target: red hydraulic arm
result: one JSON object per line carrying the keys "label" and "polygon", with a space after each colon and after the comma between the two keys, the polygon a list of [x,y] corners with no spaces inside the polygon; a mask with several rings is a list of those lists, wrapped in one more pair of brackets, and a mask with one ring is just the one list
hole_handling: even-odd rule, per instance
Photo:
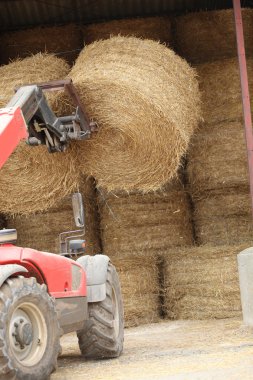
{"label": "red hydraulic arm", "polygon": [[16,147],[22,139],[27,139],[28,137],[27,126],[20,108],[16,107],[17,108],[8,108],[0,109],[0,170]]}

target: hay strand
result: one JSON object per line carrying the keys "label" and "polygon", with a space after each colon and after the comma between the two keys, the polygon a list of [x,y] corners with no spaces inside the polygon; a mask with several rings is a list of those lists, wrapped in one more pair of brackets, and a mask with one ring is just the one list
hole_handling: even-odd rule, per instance
{"label": "hay strand", "polygon": [[[73,80],[90,117],[98,122],[100,129],[98,133],[89,140],[81,144],[79,156],[81,169],[85,174],[94,176],[98,182],[98,186],[105,187],[108,191],[127,190],[140,190],[146,192],[158,189],[164,184],[174,177],[180,164],[180,160],[187,148],[190,138],[200,119],[200,98],[194,70],[171,50],[156,42],[149,40],[141,40],[136,38],[114,37],[108,40],[96,42],[86,47],[79,56],[69,75]],[[58,103],[61,109],[62,99]]]}
{"label": "hay strand", "polygon": [[172,36],[171,27],[171,22],[169,17],[148,17],[144,18],[137,18],[117,20],[86,25],[82,26],[83,37],[86,45],[98,40],[111,38],[109,37],[114,36],[120,35],[123,36],[133,36],[138,38],[155,40],[166,44],[170,44]]}
{"label": "hay strand", "polygon": [[[229,9],[227,10],[219,10],[202,12],[190,13],[176,18],[175,27],[175,37],[177,49],[179,53],[190,62],[194,63],[209,62],[225,58],[236,57],[237,53],[235,27],[233,9]],[[253,53],[253,42],[252,38],[253,30],[253,10],[245,8],[242,12],[244,34],[246,53],[251,57]]]}

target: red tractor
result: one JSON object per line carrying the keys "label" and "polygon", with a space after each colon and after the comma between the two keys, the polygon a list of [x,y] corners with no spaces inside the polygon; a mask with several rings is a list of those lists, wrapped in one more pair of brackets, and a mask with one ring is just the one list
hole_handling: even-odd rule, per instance
{"label": "red tractor", "polygon": [[[81,352],[84,357],[93,359],[118,357],[123,349],[123,307],[119,279],[115,268],[111,263],[109,257],[100,254],[93,256],[83,256],[74,261],[68,255],[76,255],[83,251],[84,240],[76,239],[76,231],[60,235],[62,256],[15,246],[17,234],[15,229],[0,230],[0,379],[46,380],[55,369],[60,349],[60,338],[62,334],[76,331]],[[4,164],[21,139],[26,139],[29,145],[47,144],[49,152],[61,152],[67,148],[70,139],[87,139],[97,126],[88,120],[71,80],[20,87],[7,107],[0,110],[0,167]],[[76,113],[70,116],[56,117],[50,108],[42,90],[56,90],[64,87],[77,104]],[[84,213],[81,194],[76,192],[72,198],[76,226],[84,228]]]}

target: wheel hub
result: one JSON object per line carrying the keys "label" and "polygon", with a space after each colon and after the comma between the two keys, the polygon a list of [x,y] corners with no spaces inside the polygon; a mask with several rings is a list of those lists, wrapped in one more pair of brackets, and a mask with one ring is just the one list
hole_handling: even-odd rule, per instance
{"label": "wheel hub", "polygon": [[32,343],[33,337],[33,330],[32,325],[28,322],[26,322],[22,319],[20,319],[19,322],[15,322],[14,325],[15,330],[14,335],[16,341],[20,346],[21,349],[25,347],[23,346],[28,346]]}
{"label": "wheel hub", "polygon": [[41,359],[45,352],[48,338],[47,333],[47,329],[44,318],[38,307],[32,303],[24,302],[19,305],[15,310],[12,315],[10,322],[9,332],[10,346],[12,353],[17,361],[26,366],[32,366],[37,364]]}

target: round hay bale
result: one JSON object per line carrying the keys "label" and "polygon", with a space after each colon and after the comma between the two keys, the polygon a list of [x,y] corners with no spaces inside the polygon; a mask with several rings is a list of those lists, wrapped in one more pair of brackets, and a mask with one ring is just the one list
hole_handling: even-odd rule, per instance
{"label": "round hay bale", "polygon": [[40,52],[55,53],[58,57],[66,59],[71,65],[76,58],[83,47],[82,34],[80,29],[75,24],[67,24],[69,25],[58,26],[38,27],[30,29],[1,33],[1,41],[0,54],[2,63],[7,64],[11,60],[18,58],[18,57],[23,58]]}
{"label": "round hay bale", "polygon": [[[33,212],[45,210],[55,205],[58,201],[78,187],[80,174],[77,164],[76,151],[71,147],[64,153],[49,154],[45,146],[33,147],[28,146],[24,143],[20,143],[17,148],[6,163],[0,170],[0,211],[4,213],[10,213],[14,214],[19,213],[28,214]],[[62,60],[52,55],[46,55],[39,54],[22,60],[18,60],[5,66],[0,66],[0,107],[4,107],[14,93],[14,87],[24,84],[53,80],[64,78],[68,71],[68,65]]]}
{"label": "round hay bale", "polygon": [[236,246],[225,246],[217,247],[207,246],[179,249],[164,254],[164,309],[167,317],[171,319],[199,319],[228,318],[241,316],[241,308],[239,284],[237,266],[237,254],[248,246],[247,244]]}
{"label": "round hay bale", "polygon": [[[24,216],[20,215],[8,218],[8,228],[16,228],[18,233],[17,245],[21,246],[54,253],[59,253],[59,235],[61,232],[77,230],[74,222],[72,205],[70,196],[69,198],[64,199],[55,207],[46,212],[33,214],[28,216]],[[94,178],[87,178],[82,181],[80,189],[82,194],[85,208],[85,235],[86,245],[85,254],[91,255],[101,252],[96,197]]]}
{"label": "round hay bale", "polygon": [[194,199],[194,205],[195,209],[194,214],[194,220],[196,240],[198,244],[227,245],[239,244],[245,242],[252,242],[253,230],[253,226],[249,191],[249,187],[245,188],[232,188],[219,191],[210,191],[203,195],[198,199]]}
{"label": "round hay bale", "polygon": [[[237,55],[237,51],[235,30],[233,9],[229,9],[225,10],[220,10],[191,13],[176,18],[175,23],[175,40],[178,52],[190,62],[194,63],[209,62],[225,58],[234,57]],[[253,42],[252,38],[253,30],[253,9],[244,8],[242,11],[243,24],[246,52],[250,57],[253,53]]]}
{"label": "round hay bale", "polygon": [[[70,67],[64,60],[58,58],[51,54],[44,54],[38,53],[38,54],[22,59],[18,59],[8,64],[9,65],[0,66],[0,108],[5,107],[15,93],[14,88],[26,84],[31,84],[54,80],[63,79],[68,74]],[[51,99],[50,95],[49,99]]]}
{"label": "round hay bale", "polygon": [[191,193],[196,197],[208,190],[220,189],[224,189],[224,194],[227,188],[238,186],[247,186],[248,182],[248,172],[247,157],[244,133],[243,121],[226,121],[212,125],[203,125],[193,138],[188,155],[188,159],[187,170]]}
{"label": "round hay bale", "polygon": [[[212,124],[227,120],[238,120],[238,118],[242,118],[242,107],[241,96],[240,77],[237,57],[233,58],[210,63],[203,64],[196,67],[199,77],[199,83],[202,96],[202,108],[204,121],[209,124]],[[247,64],[250,92],[253,92],[253,60],[248,58]]]}
{"label": "round hay bale", "polygon": [[156,40],[166,44],[170,44],[172,39],[171,22],[169,17],[147,17],[145,18],[135,18],[116,20],[86,25],[82,26],[83,37],[86,45],[98,40],[111,38],[109,37],[114,36],[120,35],[123,36],[134,36],[139,38]]}
{"label": "round hay bale", "polygon": [[157,261],[153,255],[140,252],[138,256],[132,256],[130,252],[125,258],[112,255],[110,257],[112,262],[115,266],[119,275],[123,300],[124,312],[124,317],[125,327],[137,326],[141,324],[157,322],[160,320],[159,290],[158,270]]}
{"label": "round hay bale", "polygon": [[[187,148],[190,137],[197,126],[200,119],[200,97],[195,72],[186,62],[176,55],[173,51],[158,43],[150,40],[142,40],[132,37],[114,37],[107,40],[99,41],[87,46],[81,53],[69,75],[76,86],[90,118],[96,120],[100,128],[98,133],[89,140],[80,144],[80,167],[83,172],[96,178],[98,185],[110,191],[123,190],[139,190],[146,192],[158,189],[175,175],[180,164],[180,160]],[[58,98],[58,104],[62,114],[64,110],[62,100]]]}
{"label": "round hay bale", "polygon": [[189,245],[193,244],[193,238],[190,207],[187,195],[179,181],[168,187],[162,191],[158,191],[154,193],[145,194],[139,193],[127,194],[119,193],[113,194],[100,191],[99,199],[100,220],[102,243],[104,253],[109,255],[112,254],[122,257],[130,252],[134,255],[138,256],[140,251],[146,252],[151,251],[159,252],[169,247]]}

